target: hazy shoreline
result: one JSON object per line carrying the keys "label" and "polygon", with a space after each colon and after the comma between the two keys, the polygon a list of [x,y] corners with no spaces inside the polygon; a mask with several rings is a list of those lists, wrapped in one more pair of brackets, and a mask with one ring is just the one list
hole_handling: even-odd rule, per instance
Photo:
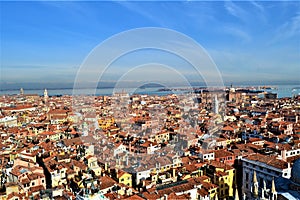
{"label": "hazy shoreline", "polygon": [[[94,95],[98,96],[105,95],[111,95],[115,91],[119,91],[120,88],[115,89],[114,87],[101,87],[103,88],[97,87],[99,88],[82,88],[74,90],[71,88],[47,88],[49,96],[78,94],[87,95]],[[176,87],[172,88],[173,90],[165,89],[168,87],[160,86],[148,86],[140,88],[124,87],[125,92],[129,91],[133,91],[133,93],[137,94],[160,95],[165,95],[174,93],[179,92],[185,92],[181,89],[185,87]],[[291,97],[296,94],[300,94],[300,84],[292,84],[288,85],[267,85],[272,87],[272,89],[265,89],[264,91],[270,92],[277,93],[279,98],[286,97]],[[24,94],[37,94],[41,96],[43,95],[44,89],[24,89]],[[19,94],[20,89],[14,89],[10,90],[0,90],[0,95],[12,95]],[[235,88],[251,88],[249,87],[257,88],[260,86],[258,85],[236,85]],[[206,88],[201,86],[197,86],[200,88]],[[225,87],[230,87],[229,85]],[[262,86],[264,85],[259,85]],[[195,88],[197,87],[192,87]]]}

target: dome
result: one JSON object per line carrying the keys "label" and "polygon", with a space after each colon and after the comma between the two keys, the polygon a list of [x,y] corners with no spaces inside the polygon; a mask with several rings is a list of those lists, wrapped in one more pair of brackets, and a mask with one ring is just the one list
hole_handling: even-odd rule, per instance
{"label": "dome", "polygon": [[300,158],[296,160],[293,165],[291,173],[291,181],[298,185],[300,185]]}

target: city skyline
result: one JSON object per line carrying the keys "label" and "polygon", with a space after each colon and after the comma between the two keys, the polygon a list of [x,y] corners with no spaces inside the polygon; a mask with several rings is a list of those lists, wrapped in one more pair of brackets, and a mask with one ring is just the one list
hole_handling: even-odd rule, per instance
{"label": "city skyline", "polygon": [[[93,48],[111,36],[130,29],[145,27],[160,27],[174,30],[184,34],[198,42],[208,53],[216,64],[225,82],[261,82],[299,82],[300,50],[299,40],[300,32],[300,17],[299,2],[227,2],[87,2],[1,2],[1,85],[27,83],[62,83],[69,84],[73,82],[80,65]],[[113,71],[106,74],[106,81],[116,81],[118,73],[133,66],[132,60],[137,58],[138,62],[151,61],[159,55],[163,55],[160,61],[165,62],[176,69],[183,68],[187,77],[193,80],[193,75],[187,65],[170,54],[149,50],[142,52],[138,52],[119,59],[115,64]]]}

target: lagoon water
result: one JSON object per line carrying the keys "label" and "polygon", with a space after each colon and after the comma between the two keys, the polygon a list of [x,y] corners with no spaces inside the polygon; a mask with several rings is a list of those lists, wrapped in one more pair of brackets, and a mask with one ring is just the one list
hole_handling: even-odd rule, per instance
{"label": "lagoon water", "polygon": [[[72,89],[48,89],[48,94],[49,96],[60,95],[71,95],[75,93],[77,94],[90,95],[96,94],[97,96],[106,95],[112,95],[114,91],[114,88],[102,88],[98,89],[85,89],[79,89],[74,92],[74,90]],[[287,97],[291,97],[295,95],[300,94],[300,85],[271,85],[272,89],[265,89],[264,91],[270,92],[278,94],[278,98]],[[180,93],[177,91],[159,91],[159,89],[163,89],[163,87],[152,87],[150,88],[142,88],[144,89],[138,88],[130,88],[124,89],[125,92],[130,91],[135,93],[138,94],[159,95],[160,96],[175,93]],[[34,94],[43,95],[44,90],[42,89],[27,89],[29,90],[24,89],[24,93],[27,94]],[[2,90],[1,92],[0,90],[0,95],[8,95],[19,94],[20,90]]]}

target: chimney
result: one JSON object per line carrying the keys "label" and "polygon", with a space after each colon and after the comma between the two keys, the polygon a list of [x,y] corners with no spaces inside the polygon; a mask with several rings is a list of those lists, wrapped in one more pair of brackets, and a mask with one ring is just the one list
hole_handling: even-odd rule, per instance
{"label": "chimney", "polygon": [[129,153],[131,153],[132,149],[130,140],[129,142]]}
{"label": "chimney", "polygon": [[166,194],[164,194],[164,200],[168,200],[168,195]]}
{"label": "chimney", "polygon": [[105,163],[105,168],[104,168],[106,172],[108,169],[108,165],[106,161]]}
{"label": "chimney", "polygon": [[173,168],[172,172],[173,170],[173,178],[177,177],[176,176],[176,168]]}
{"label": "chimney", "polygon": [[[283,160],[286,161],[286,153],[287,151],[285,149],[281,151],[281,155]],[[276,147],[278,148],[277,144]]]}
{"label": "chimney", "polygon": [[118,168],[115,168],[116,178],[118,178],[118,174],[119,170]]}

